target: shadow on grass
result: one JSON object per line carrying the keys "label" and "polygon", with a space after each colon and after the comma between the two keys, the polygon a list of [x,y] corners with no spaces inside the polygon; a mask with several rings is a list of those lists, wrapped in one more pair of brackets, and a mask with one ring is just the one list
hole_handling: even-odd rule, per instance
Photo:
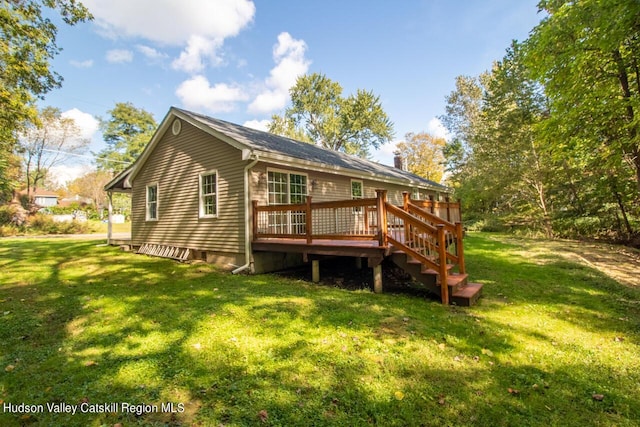
{"label": "shadow on grass", "polygon": [[[629,386],[611,387],[615,377],[605,381],[607,400],[595,403],[590,396],[604,382],[586,361],[560,361],[547,367],[511,362],[508,355],[521,352],[519,337],[546,343],[553,339],[544,331],[493,320],[475,312],[401,295],[374,295],[368,292],[349,292],[271,276],[241,277],[218,272],[209,265],[189,265],[118,252],[115,248],[97,248],[94,242],[35,241],[17,243],[1,262],[0,311],[0,338],[3,342],[0,367],[14,365],[14,370],[0,372],[0,400],[16,403],[78,402],[185,403],[185,413],[110,414],[34,414],[25,418],[16,414],[0,413],[3,425],[37,424],[96,425],[123,422],[150,425],[189,423],[244,425],[535,425],[550,424],[584,425],[596,420],[631,425],[640,402]],[[512,268],[515,285],[499,284],[499,275],[472,272],[474,279],[489,282],[485,305],[490,309],[523,304],[551,306],[567,321],[580,323],[592,312],[600,310],[605,328],[621,307],[613,302],[599,302],[595,281],[549,295],[535,290],[540,281],[526,262],[515,266],[490,254],[505,250],[500,244],[481,240],[470,264],[494,268]],[[584,311],[573,312],[573,318],[559,312],[567,303],[557,299],[570,299]],[[565,280],[581,279],[571,274]]]}

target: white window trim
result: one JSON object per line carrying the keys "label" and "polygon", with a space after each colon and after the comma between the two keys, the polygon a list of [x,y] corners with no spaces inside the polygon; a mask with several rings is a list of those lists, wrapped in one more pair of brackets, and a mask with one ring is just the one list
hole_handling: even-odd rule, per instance
{"label": "white window trim", "polygon": [[[145,221],[158,221],[159,213],[159,184],[156,182],[148,184],[145,188]],[[156,187],[156,199],[155,203],[156,207],[155,212],[156,213],[155,218],[150,218],[149,213],[149,187]]]}
{"label": "white window trim", "polygon": [[[413,200],[422,200],[421,197],[420,189],[418,187],[414,187],[413,189],[412,187],[411,198]],[[416,196],[417,194],[417,198]]]}
{"label": "white window trim", "polygon": [[267,204],[269,204],[269,198],[268,175],[271,172],[282,173],[287,174],[287,204],[291,204],[291,190],[290,185],[291,187],[290,176],[291,174],[295,175],[306,176],[306,194],[302,195],[309,198],[310,184],[309,177],[307,173],[283,169],[271,168],[268,167],[266,172],[267,174]]}
{"label": "white window trim", "polygon": [[[205,219],[218,218],[220,209],[219,208],[219,194],[218,179],[219,175],[217,170],[209,170],[199,174],[198,198],[199,214],[199,219]],[[215,174],[215,195],[216,213],[212,215],[204,215],[203,195],[202,191],[203,179],[204,176],[213,175],[211,174]]]}

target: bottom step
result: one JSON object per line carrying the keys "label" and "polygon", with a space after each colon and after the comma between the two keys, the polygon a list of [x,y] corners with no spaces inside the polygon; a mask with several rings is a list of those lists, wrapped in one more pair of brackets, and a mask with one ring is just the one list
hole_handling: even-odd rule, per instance
{"label": "bottom step", "polygon": [[459,289],[450,296],[450,303],[460,306],[470,306],[475,304],[481,295],[482,291],[483,284],[477,283],[469,283],[464,287]]}

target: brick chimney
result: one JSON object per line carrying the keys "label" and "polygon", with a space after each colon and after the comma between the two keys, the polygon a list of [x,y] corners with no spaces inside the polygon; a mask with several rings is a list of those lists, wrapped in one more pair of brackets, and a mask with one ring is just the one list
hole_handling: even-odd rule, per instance
{"label": "brick chimney", "polygon": [[405,163],[403,158],[400,153],[401,152],[396,151],[395,153],[394,151],[394,167],[401,170],[405,170]]}

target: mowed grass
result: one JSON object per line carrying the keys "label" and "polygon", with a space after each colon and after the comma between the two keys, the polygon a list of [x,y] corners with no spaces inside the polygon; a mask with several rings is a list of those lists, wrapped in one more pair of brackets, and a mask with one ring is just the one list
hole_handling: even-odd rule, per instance
{"label": "mowed grass", "polygon": [[[186,264],[122,252],[116,248],[97,245],[101,242],[64,239],[38,240],[0,240],[0,425],[76,426],[149,425],[414,426],[640,425],[640,290],[622,286],[593,269],[567,261],[538,242],[474,233],[466,241],[467,267],[473,280],[485,283],[485,292],[478,306],[468,308],[444,307],[438,301],[411,296],[343,290],[270,275],[233,276],[205,264]],[[117,412],[70,414],[44,413],[18,414],[3,410],[4,405],[62,403],[119,403]],[[176,412],[127,413],[122,410],[122,402],[138,405],[174,402]]]}

